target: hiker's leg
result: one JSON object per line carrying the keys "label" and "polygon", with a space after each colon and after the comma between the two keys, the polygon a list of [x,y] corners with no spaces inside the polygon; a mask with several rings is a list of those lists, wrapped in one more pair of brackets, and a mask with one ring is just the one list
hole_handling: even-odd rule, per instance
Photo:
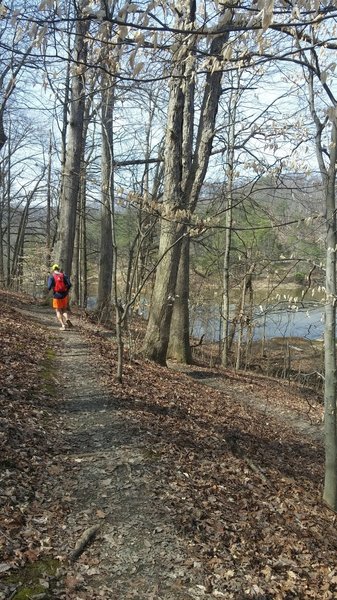
{"label": "hiker's leg", "polygon": [[65,308],[61,309],[62,318],[64,326],[66,326],[67,322],[67,310],[68,309]]}
{"label": "hiker's leg", "polygon": [[64,313],[66,326],[69,328],[73,328],[74,326],[72,322],[70,320],[68,316],[68,313]]}
{"label": "hiker's leg", "polygon": [[71,312],[68,304],[69,300],[67,298],[67,305],[63,310],[64,323],[68,328],[72,328],[73,326],[73,325],[69,318],[68,313]]}
{"label": "hiker's leg", "polygon": [[62,309],[58,309],[57,307],[56,312],[56,316],[61,325],[61,326],[64,330],[65,326],[62,313]]}

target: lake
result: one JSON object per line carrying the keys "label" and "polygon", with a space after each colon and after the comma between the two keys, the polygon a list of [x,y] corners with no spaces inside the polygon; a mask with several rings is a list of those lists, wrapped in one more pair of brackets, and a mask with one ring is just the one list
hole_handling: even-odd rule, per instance
{"label": "lake", "polygon": [[[257,308],[253,315],[253,339],[258,340],[263,338],[268,339],[276,337],[299,337],[314,340],[322,339],[324,332],[324,305],[317,303],[309,303],[298,309],[289,309],[286,303],[283,307],[275,308],[275,305],[267,305],[262,308]],[[191,336],[199,339],[203,334],[206,341],[219,341],[220,337],[220,311],[219,307],[191,306],[190,311],[190,330]],[[143,298],[140,304],[139,315],[147,319],[148,311],[148,306],[146,300]],[[91,310],[95,308],[96,301],[96,297],[88,297],[88,309]]]}
{"label": "lake", "polygon": [[[324,331],[324,306],[315,306],[310,305],[299,309],[290,309],[287,307],[275,309],[271,306],[264,309],[256,309],[253,315],[253,339],[258,340],[264,338],[268,339],[276,337],[299,337],[314,340],[322,339]],[[220,312],[218,307],[207,310],[201,306],[191,311],[191,336],[199,338],[203,335],[207,341],[219,341],[221,336],[220,321]]]}

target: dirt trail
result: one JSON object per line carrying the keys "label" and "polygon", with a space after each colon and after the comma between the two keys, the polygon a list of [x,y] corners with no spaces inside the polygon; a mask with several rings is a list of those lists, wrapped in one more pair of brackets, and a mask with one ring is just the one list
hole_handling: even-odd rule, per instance
{"label": "dirt trail", "polygon": [[[200,597],[203,580],[202,573],[192,568],[187,573],[185,565],[189,555],[187,540],[181,539],[173,526],[169,508],[160,494],[160,487],[154,478],[154,458],[148,450],[151,441],[142,427],[128,421],[115,398],[110,397],[100,375],[99,365],[95,364],[89,345],[76,327],[68,331],[58,333],[50,310],[34,307],[29,310],[31,316],[49,328],[55,328],[63,348],[57,359],[57,376],[62,394],[60,401],[60,414],[55,416],[55,425],[59,430],[61,451],[52,467],[54,474],[54,489],[50,491],[53,503],[62,506],[67,518],[59,523],[61,544],[60,555],[69,555],[69,550],[89,527],[98,524],[99,530],[94,541],[89,544],[81,556],[67,572],[67,591],[60,594],[60,598],[75,599],[87,598],[122,599],[186,600]],[[203,598],[211,597],[202,590]]]}

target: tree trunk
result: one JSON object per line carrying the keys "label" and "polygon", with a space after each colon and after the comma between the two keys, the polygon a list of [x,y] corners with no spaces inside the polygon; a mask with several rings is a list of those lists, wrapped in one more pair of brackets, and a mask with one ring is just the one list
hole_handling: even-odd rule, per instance
{"label": "tree trunk", "polygon": [[164,178],[163,211],[161,225],[159,252],[159,263],[157,268],[150,313],[147,329],[143,345],[143,352],[146,357],[160,364],[166,364],[166,357],[169,339],[169,333],[175,293],[176,280],[180,254],[179,231],[175,218],[176,211],[182,208],[181,179],[182,144],[181,133],[183,125],[183,118],[184,98],[181,83],[182,66],[179,62],[174,69],[170,84],[170,93],[165,140],[164,161]]}
{"label": "tree trunk", "polygon": [[47,171],[47,191],[46,204],[47,202],[46,211],[47,211],[46,218],[46,256],[45,260],[47,269],[50,269],[51,255],[51,241],[52,243],[51,236],[51,179],[52,157],[52,143],[51,134],[50,132],[49,149],[49,155]]}
{"label": "tree trunk", "polygon": [[87,161],[85,160],[87,132],[91,118],[91,96],[89,93],[85,103],[83,127],[83,141],[81,149],[82,153],[80,163],[81,169],[79,185],[77,213],[73,263],[74,274],[73,281],[73,289],[72,298],[74,302],[83,307],[86,305],[87,289],[86,240],[86,200],[87,178]]}
{"label": "tree trunk", "polygon": [[[229,329],[230,307],[229,286],[230,268],[230,257],[232,230],[232,218],[234,171],[235,145],[235,139],[236,117],[238,98],[238,88],[232,90],[229,102],[227,137],[227,161],[225,195],[226,210],[225,221],[226,228],[225,231],[225,241],[223,265],[223,288],[222,311],[221,317],[222,319],[222,338],[221,342],[222,348],[221,358],[222,366],[227,367],[229,358]],[[240,76],[238,76],[237,87],[239,83]]]}
{"label": "tree trunk", "polygon": [[[321,122],[316,111],[315,102],[315,94],[312,69],[309,69],[307,78],[309,95],[308,97],[309,105],[316,131],[315,139],[316,153],[325,196],[326,216],[326,279],[325,283],[326,293],[324,343],[325,382],[324,389],[324,422],[325,444],[325,472],[323,496],[324,501],[335,511],[337,510],[337,437],[336,404],[337,391],[336,346],[336,299],[337,295],[336,262],[337,235],[336,228],[336,172],[337,150],[337,131],[336,106],[332,106],[333,114],[331,118],[331,137],[329,147],[328,162],[326,167],[324,158],[327,154],[322,141],[322,135],[325,126]],[[317,64],[317,57],[314,50],[312,50],[313,64]]]}
{"label": "tree trunk", "polygon": [[243,282],[239,313],[238,317],[239,331],[237,344],[236,365],[235,367],[238,371],[241,367],[241,363],[242,347],[244,327],[247,325],[247,316],[245,311],[246,301],[246,296],[249,291],[252,295],[252,276],[255,269],[255,264],[252,264],[247,273],[245,274]]}
{"label": "tree trunk", "polygon": [[[164,165],[164,184],[163,205],[165,209],[162,221],[159,255],[160,261],[157,270],[149,320],[144,342],[143,351],[145,356],[161,364],[165,364],[168,345],[170,327],[176,288],[177,271],[180,257],[180,241],[186,234],[184,222],[184,213],[180,212],[180,225],[174,223],[177,211],[184,211],[188,207],[192,213],[196,206],[207,169],[213,141],[215,122],[221,90],[222,69],[221,64],[222,51],[229,35],[228,31],[212,39],[210,53],[216,62],[219,58],[219,67],[213,65],[207,75],[199,122],[195,151],[191,160],[192,153],[191,148],[192,140],[190,119],[187,108],[194,103],[190,87],[183,84],[184,78],[190,81],[189,63],[193,58],[195,43],[191,35],[179,39],[179,58],[174,67],[170,84],[170,93],[165,142]],[[194,7],[193,2],[187,2],[184,7],[188,23]],[[182,318],[187,314],[188,306],[184,308]],[[186,129],[186,118],[189,123]],[[184,330],[189,327],[186,323]]]}
{"label": "tree trunk", "polygon": [[24,240],[28,218],[29,208],[32,196],[29,196],[26,202],[26,204],[21,216],[13,252],[13,255],[11,265],[11,271],[10,284],[14,289],[18,289],[16,282],[19,275],[20,267],[20,261],[22,261],[22,257],[24,242]]}
{"label": "tree trunk", "polygon": [[[173,63],[167,119],[164,152],[164,182],[163,205],[159,250],[159,263],[157,269],[148,324],[143,346],[143,352],[146,357],[159,363],[165,365],[169,339],[171,322],[180,254],[180,233],[184,232],[183,227],[180,231],[175,218],[176,212],[186,207],[181,188],[183,173],[183,157],[184,113],[186,105],[184,82],[185,67],[187,63],[183,58],[187,59],[189,52],[189,43],[184,36],[179,36],[177,40],[178,49],[173,50],[179,54],[177,58],[173,57]],[[183,9],[188,5],[185,1]]]}
{"label": "tree trunk", "polygon": [[88,275],[87,252],[87,234],[86,232],[87,228],[86,221],[87,223],[86,212],[86,177],[82,183],[83,189],[81,193],[80,208],[80,213],[81,217],[80,220],[79,243],[79,305],[85,309],[87,305],[88,293]]}
{"label": "tree trunk", "polygon": [[230,274],[229,270],[230,262],[230,253],[232,229],[232,194],[228,192],[226,199],[227,204],[226,215],[225,244],[224,250],[223,271],[223,284],[222,305],[221,322],[222,320],[221,360],[222,366],[227,368],[229,359],[230,343],[229,329],[230,315],[229,278]]}
{"label": "tree trunk", "polygon": [[8,138],[5,132],[4,127],[4,107],[1,107],[0,110],[0,150],[2,149],[6,142]]}
{"label": "tree trunk", "polygon": [[175,295],[176,283],[180,254],[180,244],[183,237],[179,237],[179,233],[175,222],[162,222],[159,251],[160,261],[157,268],[155,283],[152,298],[150,316],[144,341],[143,350],[145,357],[155,361],[159,364],[165,365],[168,346],[171,320]]}
{"label": "tree trunk", "polygon": [[79,193],[83,136],[83,130],[85,103],[85,66],[87,51],[87,43],[85,38],[90,22],[78,20],[76,24],[76,40],[74,52],[74,71],[72,75],[71,100],[65,163],[63,172],[58,233],[55,250],[55,258],[69,275],[71,274],[75,234],[77,206]]}
{"label": "tree trunk", "polygon": [[10,286],[11,278],[11,123],[9,126],[8,149],[8,158],[7,181],[6,191],[7,201],[7,255],[6,284],[8,288]]}
{"label": "tree trunk", "polygon": [[181,363],[192,364],[192,356],[190,344],[189,331],[189,262],[190,240],[186,235],[182,242],[181,252],[178,272],[175,298],[170,330],[170,336],[167,357],[175,360]]}
{"label": "tree trunk", "polygon": [[113,116],[114,92],[110,82],[105,78],[102,88],[102,149],[101,170],[102,174],[101,197],[101,217],[100,215],[101,231],[98,287],[97,309],[103,316],[103,313],[109,314],[111,309],[113,259],[112,229],[111,206],[111,198],[113,191],[113,169],[111,152],[113,151],[113,124],[112,120]]}
{"label": "tree trunk", "polygon": [[[222,79],[222,69],[214,69],[207,74],[199,120],[195,151],[192,153],[194,102],[194,73],[192,67],[185,74],[187,82],[184,97],[184,125],[182,131],[182,181],[181,185],[183,192],[184,206],[192,214],[196,207],[207,170],[212,147],[219,101],[222,89],[221,83]],[[188,304],[189,290],[183,293],[179,290],[180,297],[178,302],[174,304],[173,314],[181,310],[181,315],[175,317],[176,321],[184,324],[171,335],[175,338],[171,345],[170,356],[180,362],[184,353],[188,363],[191,359],[191,351],[187,346],[183,355],[179,349],[189,344],[185,333],[189,331],[189,308]],[[224,45],[229,40],[227,32],[212,40],[210,54],[216,59],[220,58]],[[180,261],[186,261],[190,253],[185,253],[181,256]],[[189,268],[189,265],[182,265],[181,270],[186,273]],[[177,348],[177,354],[174,353],[174,348]],[[176,336],[181,338],[178,343]]]}
{"label": "tree trunk", "polygon": [[[177,276],[176,289],[171,322],[168,352],[168,357],[180,363],[192,364],[192,356],[189,335],[189,291],[190,241],[186,236],[182,243]],[[182,135],[182,147],[181,158],[182,162],[181,181],[181,189],[185,190],[192,166],[194,122],[195,80],[194,42],[188,51],[190,55],[186,65],[184,76],[182,83],[184,94]],[[195,4],[192,0],[187,3],[189,24],[195,20]],[[183,197],[184,210],[187,210],[190,199],[184,192]]]}
{"label": "tree trunk", "polygon": [[80,206],[81,204],[81,198],[79,198],[78,207],[78,212],[76,220],[76,227],[74,243],[73,261],[72,268],[72,282],[71,297],[72,301],[75,305],[79,305],[80,289],[80,247],[81,239],[80,241],[81,218],[82,218]]}
{"label": "tree trunk", "polygon": [[3,226],[4,204],[4,195],[3,192],[1,196],[0,209],[0,288],[4,287],[5,282],[4,261],[4,247]]}
{"label": "tree trunk", "polygon": [[336,270],[336,251],[337,245],[336,222],[336,210],[335,189],[336,167],[337,124],[334,120],[332,133],[330,164],[325,187],[327,216],[327,225],[326,282],[325,330],[324,335],[325,363],[325,388],[324,393],[325,415],[325,476],[323,498],[326,503],[336,511],[337,507],[337,440],[336,407],[337,376],[336,363],[336,299],[337,293]]}

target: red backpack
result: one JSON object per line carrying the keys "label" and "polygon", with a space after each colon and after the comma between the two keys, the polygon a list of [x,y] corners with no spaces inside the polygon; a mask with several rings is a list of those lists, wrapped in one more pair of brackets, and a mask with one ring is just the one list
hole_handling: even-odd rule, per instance
{"label": "red backpack", "polygon": [[68,286],[65,280],[64,275],[63,273],[55,273],[54,271],[53,275],[54,281],[54,292],[59,293],[64,293],[68,291]]}

